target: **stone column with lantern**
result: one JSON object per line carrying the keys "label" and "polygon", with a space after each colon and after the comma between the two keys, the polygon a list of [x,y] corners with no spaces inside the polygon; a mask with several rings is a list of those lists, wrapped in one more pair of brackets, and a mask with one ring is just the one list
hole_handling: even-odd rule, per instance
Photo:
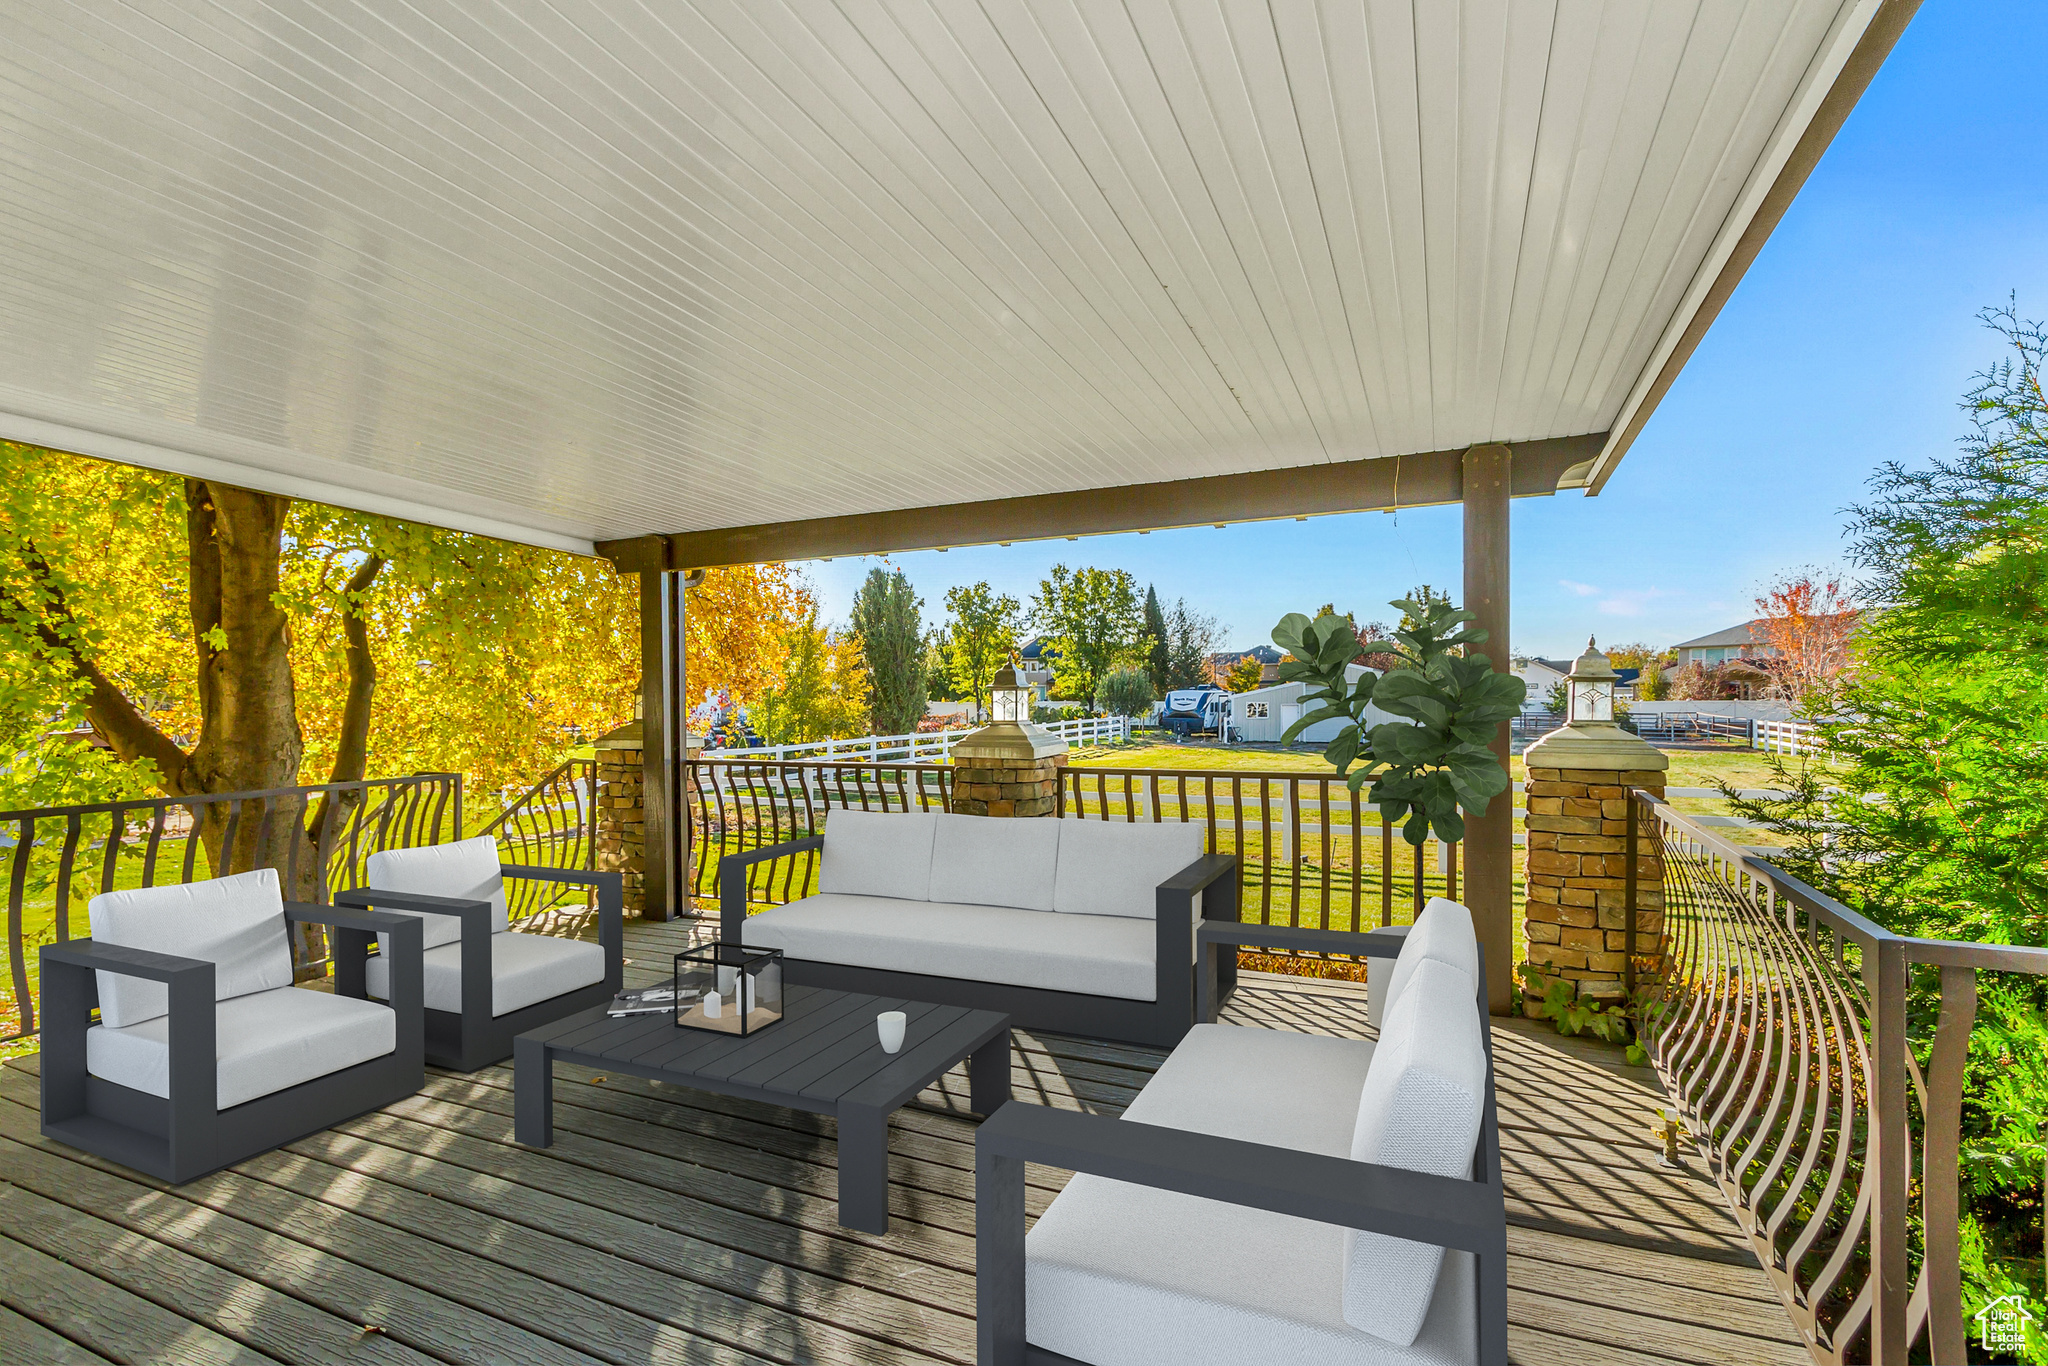
{"label": "stone column with lantern", "polygon": [[1006,667],[997,674],[991,688],[991,722],[958,741],[952,751],[954,770],[949,809],[956,814],[1008,817],[1047,817],[1057,813],[1059,772],[1067,761],[1068,743],[1030,720],[1035,690],[1019,681],[1015,668]]}
{"label": "stone column with lantern", "polygon": [[[1660,751],[1614,722],[1613,687],[1618,676],[1591,640],[1566,680],[1570,699],[1567,724],[1531,745],[1524,755],[1527,846],[1525,924],[1527,959],[1542,974],[1537,996],[1556,980],[1572,981],[1579,996],[1617,1002],[1624,994],[1627,933],[1627,821],[1632,818],[1630,788],[1641,788],[1663,796],[1669,760]],[[1661,972],[1666,956],[1662,865],[1658,845],[1647,839],[1639,841],[1635,900],[1636,960],[1639,979]]]}

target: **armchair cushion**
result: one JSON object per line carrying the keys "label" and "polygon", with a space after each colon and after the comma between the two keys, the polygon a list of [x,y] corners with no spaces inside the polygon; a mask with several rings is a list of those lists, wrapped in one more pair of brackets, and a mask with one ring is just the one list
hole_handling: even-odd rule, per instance
{"label": "armchair cushion", "polygon": [[[1485,1043],[1475,995],[1477,979],[1433,958],[1421,959],[1389,1011],[1360,1095],[1350,1154],[1356,1160],[1448,1177],[1470,1176],[1484,1115],[1487,1080]],[[1347,1230],[1344,1235],[1343,1319],[1354,1327],[1400,1345],[1414,1342],[1434,1298],[1445,1248],[1373,1232]]]}
{"label": "armchair cushion", "polygon": [[1387,980],[1386,998],[1376,1016],[1383,1027],[1421,962],[1433,959],[1459,970],[1473,983],[1478,980],[1478,945],[1470,911],[1459,903],[1439,897],[1430,900],[1410,930]]}
{"label": "armchair cushion", "polygon": [[836,808],[828,814],[819,877],[819,892],[917,900],[928,900],[935,835],[940,817],[935,812],[879,812]]}
{"label": "armchair cushion", "polygon": [[[499,1017],[605,979],[604,949],[594,943],[541,934],[513,932],[491,936],[492,1014]],[[461,946],[459,942],[437,946],[422,954],[425,1008],[457,1014],[461,1012]],[[367,960],[365,976],[366,988],[373,997],[389,998],[389,964],[381,955]]]}
{"label": "armchair cushion", "polygon": [[[225,1000],[292,984],[293,974],[279,879],[275,869],[265,868],[201,882],[102,893],[89,902],[89,920],[94,941],[215,962],[215,999]],[[102,1022],[109,1028],[129,1028],[167,1014],[168,994],[165,984],[102,971],[97,976]]]}
{"label": "armchair cushion", "polygon": [[941,813],[936,819],[928,900],[945,903],[1013,907],[1046,912],[1053,910],[1055,872],[1061,837],[1061,822],[1049,819],[1006,819]]}
{"label": "armchair cushion", "polygon": [[743,926],[742,942],[750,946],[781,948],[788,957],[861,967],[1147,1001],[1157,997],[1156,934],[1153,922],[1111,917],[1067,918],[1019,908],[960,905],[903,899],[822,894],[752,915]]}
{"label": "armchair cushion", "polygon": [[1203,856],[1204,829],[1195,823],[1138,823],[1059,819],[1059,853],[1051,909],[1064,913],[1154,919],[1159,885]]}
{"label": "armchair cushion", "polygon": [[[396,1015],[383,1005],[287,985],[225,999],[216,1004],[217,1109],[223,1110],[392,1052],[396,1046]],[[128,1027],[92,1026],[86,1033],[87,1071],[101,1079],[157,1096],[169,1097],[169,1015],[165,1014]]]}
{"label": "armchair cushion", "polygon": [[[1097,1366],[1185,1366],[1189,1363],[1279,1361],[1317,1366],[1445,1366],[1475,1360],[1474,1281],[1469,1254],[1452,1253],[1421,1332],[1405,1345],[1376,1338],[1346,1323],[1342,1313],[1345,1231],[1335,1226],[1082,1174],[1074,1176],[1027,1236],[1026,1317],[1028,1342]],[[1130,1120],[1335,1156],[1350,1154],[1358,1096],[1377,1057],[1373,1043],[1231,1026],[1196,1025],[1125,1113]]]}
{"label": "armchair cushion", "polygon": [[[366,863],[367,885],[372,890],[396,891],[491,903],[495,934],[509,930],[509,913],[500,872],[500,861],[495,839],[487,835],[470,839],[442,844],[381,851],[371,855]],[[460,942],[462,920],[454,916],[423,914],[423,948]],[[380,935],[382,951],[389,952],[388,935]]]}

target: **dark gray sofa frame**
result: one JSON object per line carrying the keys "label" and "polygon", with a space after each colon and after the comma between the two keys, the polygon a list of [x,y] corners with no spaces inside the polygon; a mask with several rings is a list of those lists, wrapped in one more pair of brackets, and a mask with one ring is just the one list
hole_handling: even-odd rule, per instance
{"label": "dark gray sofa frame", "polygon": [[[214,963],[82,939],[45,946],[40,950],[43,1026],[41,1062],[41,1131],[45,1136],[177,1185],[413,1094],[423,1086],[421,924],[412,916],[286,902],[286,919],[331,928],[338,994],[361,997],[362,964],[377,932],[393,935],[394,1052],[221,1111],[218,1107]],[[86,1034],[97,999],[96,969],[163,982],[169,987],[169,1098],[148,1094],[87,1073]],[[345,967],[353,963],[354,990],[347,989]]]}
{"label": "dark gray sofa frame", "polygon": [[[1013,1026],[1165,1047],[1175,1045],[1195,1023],[1193,898],[1203,892],[1203,922],[1235,923],[1239,913],[1235,855],[1205,855],[1159,885],[1156,892],[1155,999],[1150,1002],[806,960],[785,956],[782,967],[787,982],[935,1003],[1001,1011],[1011,1016]],[[823,848],[824,835],[813,836],[726,856],[719,861],[722,940],[739,943],[747,912],[747,867],[759,862]],[[1235,950],[1213,972],[1224,990],[1235,982]]]}
{"label": "dark gray sofa frame", "polygon": [[[976,1245],[979,1366],[1084,1366],[1025,1341],[1025,1168],[1029,1162],[1471,1252],[1476,1259],[1479,1366],[1507,1366],[1506,1224],[1496,1109],[1494,1059],[1482,963],[1476,993],[1487,1057],[1487,1092],[1471,1180],[1449,1178],[1266,1145],[1013,1101],[981,1124],[976,1136]],[[1365,933],[1204,924],[1201,935],[1205,952],[1248,944],[1383,957],[1397,956],[1407,927]]]}
{"label": "dark gray sofa frame", "polygon": [[[592,887],[597,890],[599,943],[605,955],[605,975],[601,982],[567,992],[501,1016],[493,1016],[491,959],[492,907],[489,903],[359,887],[336,895],[336,904],[357,907],[375,906],[391,912],[418,912],[458,916],[461,920],[462,1010],[458,1013],[425,1008],[425,1061],[445,1069],[470,1072],[512,1057],[516,1036],[593,1006],[608,1003],[621,990],[623,961],[622,874],[518,865],[501,865],[500,875]],[[357,959],[348,967],[349,977],[337,961],[337,989],[360,995],[364,990],[364,960]]]}

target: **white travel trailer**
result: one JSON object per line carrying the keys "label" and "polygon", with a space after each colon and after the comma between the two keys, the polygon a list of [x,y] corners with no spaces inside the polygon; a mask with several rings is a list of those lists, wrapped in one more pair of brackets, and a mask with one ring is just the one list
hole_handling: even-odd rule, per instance
{"label": "white travel trailer", "polygon": [[[1232,700],[1231,728],[1234,739],[1247,742],[1277,742],[1287,727],[1303,714],[1302,694],[1305,685],[1298,681],[1268,685],[1235,695]],[[1297,744],[1325,744],[1339,733],[1346,722],[1333,719],[1317,723],[1295,738]],[[1400,719],[1370,707],[1365,722],[1369,726]],[[1347,680],[1353,684],[1367,669],[1356,664],[1347,667]]]}

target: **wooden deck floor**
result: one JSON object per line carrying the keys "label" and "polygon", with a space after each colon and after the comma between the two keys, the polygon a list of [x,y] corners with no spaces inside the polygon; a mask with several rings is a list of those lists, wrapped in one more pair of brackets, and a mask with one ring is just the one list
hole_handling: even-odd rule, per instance
{"label": "wooden deck floor", "polygon": [[[430,1076],[414,1098],[175,1190],[39,1138],[34,1057],[0,1068],[0,1359],[8,1362],[579,1363],[963,1363],[973,1361],[972,1134],[962,1073],[898,1115],[892,1132],[892,1235],[851,1234],[835,1222],[831,1120],[568,1068],[556,1082],[556,1146],[539,1152],[513,1144],[510,1068]],[[1808,1359],[1710,1186],[1657,1168],[1648,1074],[1611,1063],[1602,1049],[1515,1024],[1496,1032],[1510,1212],[1512,1354],[1527,1366],[1603,1366],[1607,1363],[1800,1364]],[[1014,1060],[1016,1094],[1041,1103],[1116,1113],[1136,1094],[1161,1056],[1157,1051],[1019,1032]],[[1229,1015],[1238,1023],[1338,1034],[1363,1033],[1363,996],[1351,986],[1249,975]],[[629,979],[651,979],[683,941],[683,928],[633,925]],[[1051,1200],[1066,1174],[1033,1169],[1032,1210]]]}

